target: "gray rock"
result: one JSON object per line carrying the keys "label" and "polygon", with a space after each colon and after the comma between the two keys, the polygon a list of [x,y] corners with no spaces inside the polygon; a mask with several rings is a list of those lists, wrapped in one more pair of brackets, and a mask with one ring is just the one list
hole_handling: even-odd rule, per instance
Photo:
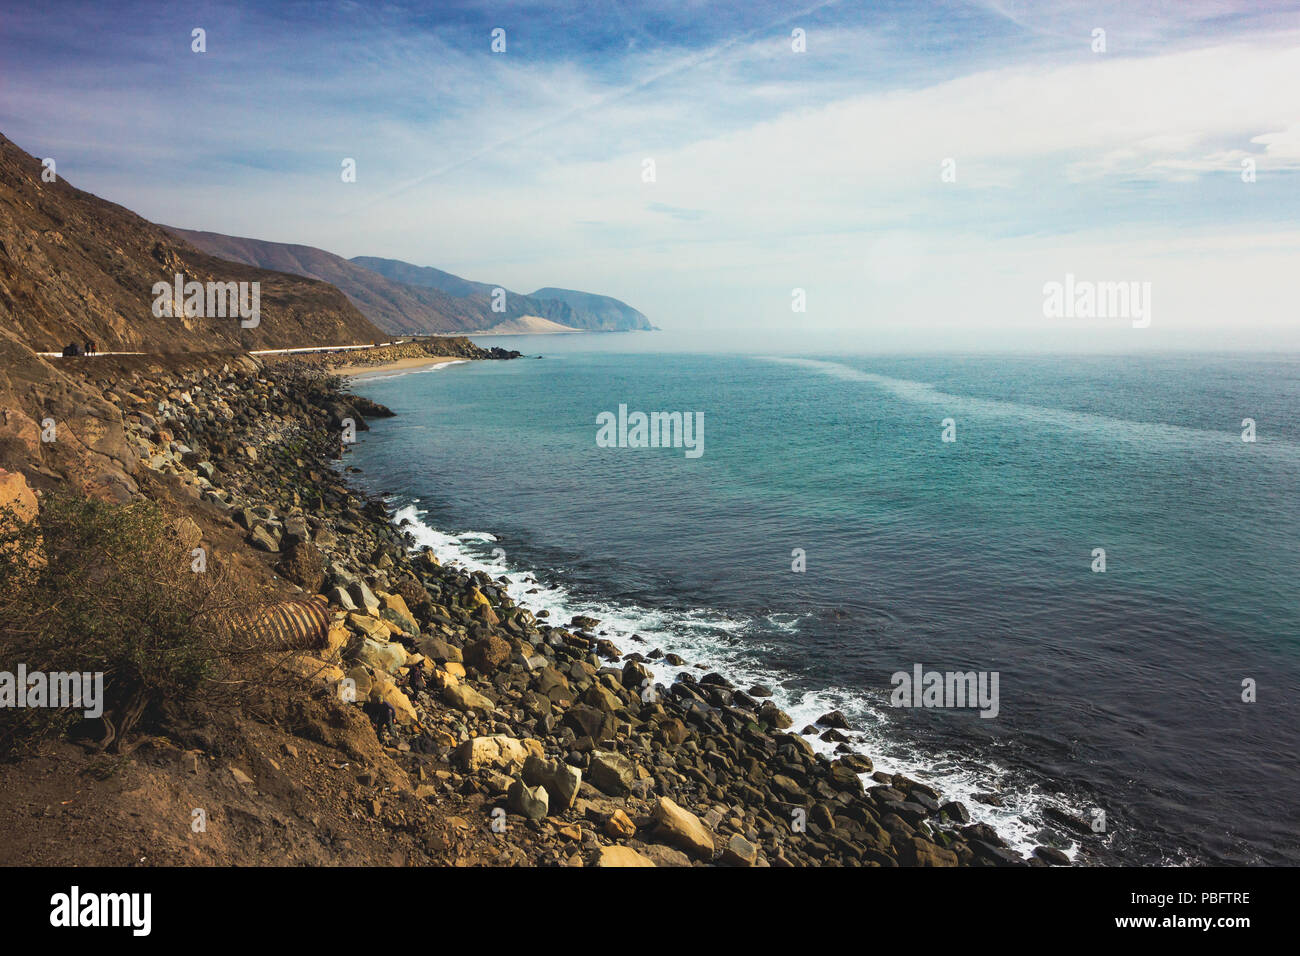
{"label": "gray rock", "polygon": [[827,713],[818,718],[816,723],[823,726],[843,730],[848,728],[848,724],[846,719],[840,711],[836,710]]}
{"label": "gray rock", "polygon": [[751,867],[757,862],[758,850],[756,846],[738,834],[733,834],[722,849],[721,861],[724,865]]}
{"label": "gray rock", "polygon": [[263,551],[271,553],[279,553],[279,546],[273,535],[268,532],[265,526],[261,525],[256,525],[252,531],[248,539],[251,544]]}
{"label": "gray rock", "polygon": [[761,706],[758,712],[760,720],[778,729],[788,729],[793,723],[792,718],[770,701],[765,701]]}
{"label": "gray rock", "polygon": [[653,676],[648,668],[642,663],[635,661],[628,661],[623,668],[620,677],[621,682],[624,687],[638,691],[644,686],[646,681],[653,683]]}
{"label": "gray rock", "polygon": [[963,803],[956,801],[951,801],[942,805],[939,809],[940,814],[944,815],[949,819],[962,824],[968,824],[971,819],[970,813]]}
{"label": "gray rock", "polygon": [[1033,852],[1035,856],[1051,866],[1070,866],[1070,860],[1066,854],[1057,848],[1046,846],[1037,846]]}
{"label": "gray rock", "polygon": [[364,581],[357,580],[350,583],[347,589],[349,594],[355,603],[358,609],[363,609],[368,613],[372,612],[377,613],[379,609],[379,601]]}
{"label": "gray rock", "polygon": [[605,751],[593,751],[588,769],[588,779],[593,786],[611,796],[623,796],[629,792],[635,775],[634,764],[626,757],[617,753]]}
{"label": "gray rock", "polygon": [[442,695],[444,702],[461,711],[472,711],[488,717],[494,709],[493,702],[465,684],[458,684],[446,687]]}
{"label": "gray rock", "polygon": [[421,653],[433,660],[441,663],[446,662],[462,663],[463,659],[462,650],[450,644],[441,638],[433,636],[425,636],[418,640],[417,645]]}
{"label": "gray rock", "polygon": [[357,607],[347,590],[340,586],[335,585],[326,592],[329,601],[346,611],[356,611]]}
{"label": "gray rock", "polygon": [[515,780],[510,786],[507,797],[508,805],[510,810],[532,820],[541,820],[547,815],[549,808],[549,798],[546,790],[543,786],[529,787],[519,780]]}
{"label": "gray rock", "polygon": [[548,759],[530,755],[525,762],[522,773],[523,779],[527,784],[545,787],[552,805],[561,810],[571,809],[576,799],[582,779],[581,771],[554,758]]}
{"label": "gray rock", "polygon": [[301,516],[295,516],[286,519],[284,523],[284,539],[291,543],[307,543],[310,539],[310,535],[305,518]]}

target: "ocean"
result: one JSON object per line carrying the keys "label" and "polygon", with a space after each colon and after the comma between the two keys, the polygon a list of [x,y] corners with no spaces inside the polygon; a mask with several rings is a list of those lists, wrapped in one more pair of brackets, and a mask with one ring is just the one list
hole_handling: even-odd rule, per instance
{"label": "ocean", "polygon": [[[851,744],[885,769],[932,783],[1023,851],[1046,841],[1097,864],[1300,864],[1300,597],[1300,357],[1285,355],[867,355],[657,352],[655,335],[485,337],[480,344],[518,348],[530,357],[362,378],[355,389],[398,412],[360,435],[347,460],[438,555],[509,578],[511,594],[562,623],[579,613],[597,617],[623,652],[669,651],[747,684],[766,684],[800,730],[833,708],[846,716]],[[621,413],[679,412],[704,424],[698,457],[686,447],[606,447],[596,439],[602,412],[618,419]],[[912,672],[921,670],[996,676],[997,707],[896,706],[895,674]],[[1094,835],[1080,838],[1044,814],[1052,806],[1093,822]],[[667,683],[679,669],[658,661],[654,673]]]}

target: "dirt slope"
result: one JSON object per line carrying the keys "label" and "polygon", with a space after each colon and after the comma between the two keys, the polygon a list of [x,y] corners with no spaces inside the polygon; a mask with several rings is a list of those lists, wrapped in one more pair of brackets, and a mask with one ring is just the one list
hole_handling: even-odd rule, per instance
{"label": "dirt slope", "polygon": [[[102,351],[201,351],[366,343],[383,339],[385,334],[368,321],[342,293],[326,283],[222,260],[198,250],[127,209],[83,191],[62,180],[43,182],[41,162],[0,134],[0,327],[12,331],[17,341],[37,351],[55,351],[71,340],[93,339]],[[238,318],[168,318],[153,315],[155,282],[173,282],[177,273],[197,282],[260,282],[260,325],[242,329]]]}

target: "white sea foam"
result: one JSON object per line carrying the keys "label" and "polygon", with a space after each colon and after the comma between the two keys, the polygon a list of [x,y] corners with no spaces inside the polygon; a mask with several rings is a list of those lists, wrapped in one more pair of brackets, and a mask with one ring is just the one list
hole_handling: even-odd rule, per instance
{"label": "white sea foam", "polygon": [[[1009,771],[991,759],[976,764],[967,753],[917,753],[901,741],[891,725],[887,705],[857,690],[835,687],[812,691],[800,688],[795,674],[779,672],[761,662],[767,648],[752,622],[702,610],[674,611],[641,607],[619,602],[580,600],[551,574],[552,582],[543,581],[530,569],[513,566],[491,547],[499,540],[488,532],[468,531],[452,534],[430,527],[417,501],[396,511],[395,521],[410,520],[407,528],[420,546],[428,545],[441,561],[507,581],[505,588],[512,599],[534,611],[549,611],[548,622],[562,627],[578,614],[597,618],[604,633],[625,653],[636,650],[644,656],[656,648],[682,657],[689,666],[673,667],[662,659],[646,662],[656,682],[669,686],[679,672],[706,673],[691,665],[700,664],[727,677],[741,690],[760,683],[773,690],[772,700],[793,719],[792,733],[800,730],[830,710],[842,710],[848,721],[854,749],[871,757],[877,771],[902,774],[938,788],[946,800],[959,800],[967,806],[974,822],[990,824],[1017,852],[1028,853],[1041,842],[1035,838],[1044,803],[1062,805],[1081,815],[1083,811],[1062,796],[1015,784]],[[770,615],[764,622],[789,633],[797,631],[800,619],[794,615]],[[808,735],[804,738],[819,752],[832,755],[836,744]],[[995,808],[974,799],[975,794],[997,792],[1005,806]],[[1066,853],[1073,858],[1079,849],[1073,844]],[[643,638],[644,644],[632,641],[632,634]],[[875,785],[867,774],[863,777],[867,786]]]}

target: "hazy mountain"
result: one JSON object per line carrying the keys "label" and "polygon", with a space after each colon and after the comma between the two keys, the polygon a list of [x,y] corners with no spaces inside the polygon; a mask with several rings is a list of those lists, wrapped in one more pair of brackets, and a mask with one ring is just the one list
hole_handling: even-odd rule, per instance
{"label": "hazy mountain", "polygon": [[[229,260],[327,281],[343,292],[376,326],[391,334],[467,333],[535,327],[557,332],[556,326],[580,330],[612,330],[650,327],[644,316],[619,301],[593,295],[587,298],[607,303],[602,314],[577,309],[558,298],[539,298],[506,292],[503,311],[494,311],[494,285],[467,280],[435,268],[420,267],[396,260],[359,257],[349,260],[317,248],[171,227],[165,227],[176,236],[209,253]],[[542,318],[546,323],[530,323],[524,320]],[[580,298],[584,293],[569,293]]]}
{"label": "hazy mountain", "polygon": [[654,328],[645,315],[620,300],[607,296],[579,291],[550,287],[546,287],[532,292],[530,298],[545,301],[557,301],[566,305],[584,322],[582,327],[596,329],[626,329],[649,330]]}
{"label": "hazy mountain", "polygon": [[458,297],[469,297],[476,294],[489,295],[494,287],[487,283],[475,282],[432,267],[417,266],[400,260],[363,256],[352,257],[351,262],[371,270],[392,280],[415,286],[436,289]]}
{"label": "hazy mountain", "polygon": [[[554,288],[545,288],[528,295],[505,290],[505,313],[494,313],[496,322],[527,316],[536,316],[573,328],[604,331],[647,330],[654,328],[645,315],[625,303],[611,297]],[[409,285],[435,289],[454,295],[491,304],[492,284],[468,280],[436,268],[418,266],[399,260],[360,256],[350,261],[389,278]]]}

